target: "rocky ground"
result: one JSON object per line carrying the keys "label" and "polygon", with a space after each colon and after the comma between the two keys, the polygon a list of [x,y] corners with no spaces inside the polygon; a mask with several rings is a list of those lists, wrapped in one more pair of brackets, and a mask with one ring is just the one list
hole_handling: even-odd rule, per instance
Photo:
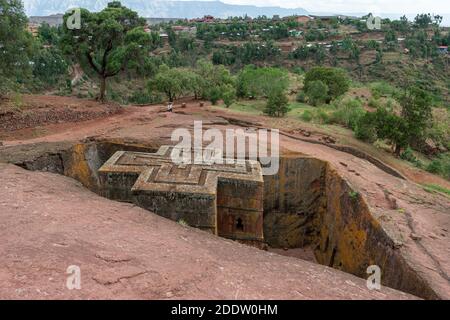
{"label": "rocky ground", "polygon": [[[0,164],[0,216],[1,222],[0,243],[0,299],[228,299],[410,299],[414,297],[386,288],[379,291],[369,291],[364,280],[329,268],[294,258],[290,258],[252,248],[187,227],[182,226],[131,205],[106,200],[92,193],[73,180],[56,174],[32,172],[10,165]],[[72,265],[79,266],[81,271],[81,290],[70,290],[66,289],[67,268]]]}
{"label": "rocky ground", "polygon": [[101,104],[97,102],[74,99],[66,97],[51,96],[23,95],[0,104],[0,131],[8,132],[26,128],[34,128],[43,125],[84,121],[105,117],[120,112],[120,106],[115,104]]}
{"label": "rocky ground", "polygon": [[[103,199],[81,187],[77,182],[68,178],[48,173],[29,172],[11,165],[1,165],[0,202],[1,235],[0,298],[184,298],[257,299],[262,298],[293,299],[373,299],[408,298],[405,294],[386,289],[380,292],[368,291],[363,280],[342,272],[298,259],[257,250],[177,225],[135,207]],[[364,157],[340,150],[330,141],[319,135],[307,136],[287,130],[290,134],[281,136],[283,153],[299,152],[328,162],[366,201],[374,217],[393,241],[409,267],[422,276],[439,298],[450,298],[450,200],[443,195],[428,193],[416,183],[440,179],[426,173],[411,175],[405,167],[380,166]],[[194,120],[202,120],[205,128],[275,127],[270,118],[235,114],[206,106],[201,109],[196,102],[187,104],[187,108],[175,107],[175,113],[164,113],[164,106],[127,107],[106,117],[80,122],[55,123],[50,121],[38,127],[0,131],[2,160],[15,163],[16,154],[8,151],[18,146],[31,150],[42,142],[70,143],[87,139],[105,139],[156,146],[169,143],[172,130],[179,127],[192,129]],[[70,265],[80,265],[83,275],[83,289],[77,292],[65,290],[66,268]],[[291,123],[278,123],[277,128],[293,130]],[[394,176],[389,168],[400,174],[404,179]],[[442,185],[447,186],[445,180],[438,180]]]}

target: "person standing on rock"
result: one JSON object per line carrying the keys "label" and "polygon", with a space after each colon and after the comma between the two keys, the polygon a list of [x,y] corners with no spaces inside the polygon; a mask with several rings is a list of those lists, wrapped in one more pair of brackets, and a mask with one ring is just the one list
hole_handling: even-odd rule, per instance
{"label": "person standing on rock", "polygon": [[169,112],[173,112],[173,103],[174,102],[170,101],[167,107],[167,111]]}

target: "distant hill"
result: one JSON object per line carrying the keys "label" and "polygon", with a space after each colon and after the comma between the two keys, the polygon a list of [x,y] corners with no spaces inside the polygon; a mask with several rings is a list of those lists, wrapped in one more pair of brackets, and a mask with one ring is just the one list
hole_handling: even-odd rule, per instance
{"label": "distant hill", "polygon": [[[382,13],[379,15],[383,18],[388,18],[392,20],[397,20],[405,14],[399,13]],[[443,20],[441,26],[446,27],[450,27],[450,13],[439,13],[443,18]],[[342,14],[354,16],[360,16],[358,17],[364,16],[368,14],[368,12],[353,12],[351,13],[342,13]],[[323,15],[332,15],[336,13],[330,12],[316,12],[310,14]],[[413,21],[417,14],[406,14],[406,17],[410,20],[408,21]]]}
{"label": "distant hill", "polygon": [[[52,26],[57,26],[62,24],[63,22],[63,14],[53,14],[55,15],[43,16],[31,16],[29,17],[29,21],[30,23],[39,25],[45,22]],[[149,25],[153,25],[158,24],[164,22],[176,21],[182,18],[146,18],[146,20]]]}
{"label": "distant hill", "polygon": [[[230,16],[242,16],[247,15],[253,17],[264,15],[271,17],[275,15],[283,16],[307,14],[307,11],[301,8],[295,9],[289,9],[277,7],[260,7],[249,5],[238,5],[226,4],[220,1],[173,1],[151,0],[121,0],[122,4],[135,10],[142,16],[147,17],[170,18],[192,18],[201,17],[205,15],[212,15],[219,18],[226,18]],[[26,12],[28,16],[47,16],[64,12],[73,7],[82,7],[92,11],[100,11],[112,0],[71,0],[65,1],[43,0],[23,0]]]}

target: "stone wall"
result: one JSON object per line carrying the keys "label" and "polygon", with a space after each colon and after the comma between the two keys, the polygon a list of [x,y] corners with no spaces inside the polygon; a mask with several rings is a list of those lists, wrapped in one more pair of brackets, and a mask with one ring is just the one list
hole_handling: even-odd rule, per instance
{"label": "stone wall", "polygon": [[393,241],[385,232],[378,221],[374,219],[367,204],[358,192],[354,191],[345,180],[340,177],[334,169],[327,165],[326,184],[326,211],[321,211],[316,224],[319,228],[315,253],[316,259],[320,263],[364,278],[368,278],[367,267],[373,265],[379,266],[382,273],[382,284],[423,298],[432,299],[438,298],[437,294],[431,289],[429,285],[405,260]]}
{"label": "stone wall", "polygon": [[[426,299],[435,299],[439,297],[421,275],[404,258],[401,251],[374,218],[364,198],[355,190],[330,166],[326,162],[300,155],[281,157],[279,175],[264,177],[264,238],[272,246],[282,248],[298,248],[308,245],[314,248],[316,259],[320,263],[367,279],[366,268],[371,265],[379,265],[382,271],[382,284]],[[155,150],[145,146],[125,144],[120,142],[94,142],[71,145],[63,144],[41,144],[3,148],[0,152],[0,162],[14,163],[27,169],[54,172],[75,178],[92,191],[99,192],[99,178],[96,172],[104,162],[118,150],[129,150],[147,152]],[[226,197],[218,197],[216,205],[222,209],[226,207]],[[180,218],[177,208],[169,210],[174,214],[168,217],[175,220]],[[128,187],[136,179],[135,175],[122,183]],[[209,209],[200,198],[195,207]],[[126,187],[117,194],[110,193],[108,196],[120,198]],[[190,203],[192,198],[179,199],[179,203]],[[212,220],[204,224],[194,219],[198,225],[213,225]],[[146,204],[144,200],[139,200],[143,206],[151,207],[156,204]],[[241,194],[251,196],[250,187]],[[239,194],[232,187],[229,194]],[[238,228],[234,220],[231,226]],[[249,223],[243,221],[244,228]],[[218,187],[228,188],[225,184]],[[165,199],[169,207],[171,202]]]}
{"label": "stone wall", "polygon": [[301,248],[307,246],[313,247],[317,262],[364,278],[368,278],[367,268],[372,265],[378,265],[382,272],[382,284],[426,299],[435,299],[439,297],[429,285],[405,260],[393,241],[385,232],[378,221],[373,216],[363,197],[357,192],[327,163],[323,161],[299,155],[280,158],[280,170],[277,175],[265,177],[264,220],[265,241],[271,246],[277,248]]}
{"label": "stone wall", "polygon": [[[182,220],[190,226],[202,229],[227,238],[243,241],[263,241],[263,182],[261,166],[258,162],[249,160],[238,162],[233,164],[221,163],[210,164],[206,163],[194,163],[178,164],[173,162],[171,158],[172,151],[178,153],[178,149],[171,146],[162,146],[157,153],[142,153],[118,151],[98,170],[101,191],[102,195],[111,199],[125,201],[131,201],[142,207],[159,215],[175,221]],[[195,154],[204,153],[195,149]],[[214,150],[205,150],[206,154]]]}
{"label": "stone wall", "polygon": [[217,235],[216,221],[217,211],[217,201],[215,195],[201,194],[195,194],[172,192],[146,191],[144,192],[137,192],[133,194],[133,202],[139,206],[166,218],[175,221],[183,221],[189,225]]}
{"label": "stone wall", "polygon": [[326,164],[322,161],[313,158],[294,156],[291,157],[287,156],[280,159],[280,168],[277,175],[264,177],[265,186],[264,199],[264,232],[266,242],[271,246],[277,248],[300,248],[310,244],[317,238],[317,229],[314,224],[319,212],[323,211],[326,204],[324,195],[325,187],[325,180]]}
{"label": "stone wall", "polygon": [[263,197],[264,189],[262,183],[251,181],[241,181],[219,178],[217,193],[217,227],[219,236],[245,241],[264,241],[263,228]]}

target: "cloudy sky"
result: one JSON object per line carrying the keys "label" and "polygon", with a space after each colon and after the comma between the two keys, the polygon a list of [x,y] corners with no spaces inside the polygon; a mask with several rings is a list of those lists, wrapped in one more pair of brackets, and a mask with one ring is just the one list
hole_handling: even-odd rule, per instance
{"label": "cloudy sky", "polygon": [[261,6],[266,6],[271,5],[291,8],[302,7],[309,11],[314,12],[322,11],[325,12],[329,11],[338,12],[371,12],[375,13],[379,12],[388,13],[416,13],[420,12],[441,13],[450,13],[450,0],[220,0],[223,2],[234,4],[251,4]]}

